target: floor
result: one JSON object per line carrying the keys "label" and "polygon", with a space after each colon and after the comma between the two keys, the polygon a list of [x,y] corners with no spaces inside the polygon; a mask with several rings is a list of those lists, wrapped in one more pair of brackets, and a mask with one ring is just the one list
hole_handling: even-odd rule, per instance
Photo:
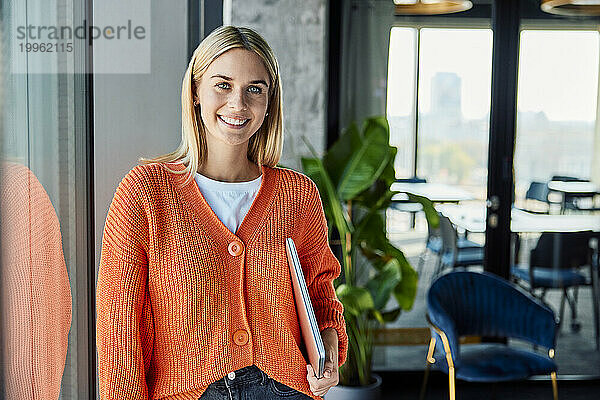
{"label": "floor", "polygon": [[[456,389],[456,398],[460,400],[540,400],[553,398],[551,382],[547,380],[526,381],[492,385],[458,382]],[[382,395],[381,400],[406,400],[419,399],[422,380],[422,374],[391,372],[380,372],[382,379]],[[558,391],[559,399],[570,400],[595,400],[600,398],[600,380],[584,381],[566,381],[558,381]],[[449,398],[447,378],[445,375],[432,373],[427,388],[425,400],[445,400]]]}

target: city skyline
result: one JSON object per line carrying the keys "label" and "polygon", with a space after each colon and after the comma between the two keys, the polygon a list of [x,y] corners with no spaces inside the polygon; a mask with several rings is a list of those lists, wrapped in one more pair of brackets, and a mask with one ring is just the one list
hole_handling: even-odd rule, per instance
{"label": "city skyline", "polygon": [[[549,120],[560,121],[571,120],[594,121],[596,117],[598,82],[600,35],[597,31],[527,31],[522,32],[521,43],[518,97],[517,107],[520,112],[535,112],[544,111]],[[430,112],[432,102],[431,85],[437,73],[453,73],[461,80],[461,111],[465,119],[478,119],[488,115],[490,106],[492,32],[488,29],[421,29],[421,40],[419,102],[420,113]],[[391,30],[388,81],[388,115],[393,116],[411,115],[414,111],[415,51],[416,29],[395,27]]]}
{"label": "city skyline", "polygon": [[[467,119],[461,111],[462,95],[462,79],[455,73],[439,72],[433,76],[430,88],[432,102],[430,110],[421,112],[419,117],[418,136],[417,175],[430,181],[469,186],[472,191],[484,196],[487,177],[489,111],[480,118]],[[551,121],[544,111],[517,111],[517,133],[515,147],[515,177],[518,192],[524,191],[531,181],[544,181],[555,175],[567,175],[589,178],[592,156],[595,121]],[[391,135],[390,142],[399,148],[395,166],[397,177],[412,176],[414,143],[414,122],[411,115],[389,117]]]}

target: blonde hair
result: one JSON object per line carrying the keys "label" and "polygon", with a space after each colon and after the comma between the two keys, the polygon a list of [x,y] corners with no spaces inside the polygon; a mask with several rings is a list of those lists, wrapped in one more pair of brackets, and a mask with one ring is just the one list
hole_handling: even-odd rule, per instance
{"label": "blonde hair", "polygon": [[192,83],[197,84],[208,67],[217,57],[231,49],[240,48],[254,52],[262,59],[270,79],[267,114],[259,130],[249,139],[247,157],[259,166],[265,165],[273,168],[280,160],[283,143],[283,126],[281,92],[281,83],[278,63],[272,50],[263,38],[257,33],[249,28],[229,26],[221,26],[208,35],[196,48],[189,63],[183,79],[181,98],[182,114],[182,139],[178,148],[170,153],[150,159],[140,158],[140,162],[145,164],[154,163],[161,163],[181,161],[187,167],[183,170],[168,170],[177,174],[188,174],[187,179],[191,180],[198,168],[206,162],[207,158],[206,130],[200,114],[200,108],[194,106]]}

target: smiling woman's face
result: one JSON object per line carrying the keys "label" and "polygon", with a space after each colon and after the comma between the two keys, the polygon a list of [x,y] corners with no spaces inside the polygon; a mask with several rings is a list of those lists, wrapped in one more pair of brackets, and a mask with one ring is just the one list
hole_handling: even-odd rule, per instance
{"label": "smiling woman's face", "polygon": [[253,52],[243,49],[236,48],[228,51],[216,58],[208,67],[195,90],[195,96],[199,101],[201,116],[207,131],[207,140],[216,139],[230,145],[239,145],[249,140],[262,124],[268,107],[269,77],[261,58]]}

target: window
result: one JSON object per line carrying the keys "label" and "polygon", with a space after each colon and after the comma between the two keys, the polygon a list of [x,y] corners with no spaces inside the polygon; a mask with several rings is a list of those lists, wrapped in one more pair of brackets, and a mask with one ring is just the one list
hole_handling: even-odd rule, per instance
{"label": "window", "polygon": [[[475,198],[484,200],[486,191],[489,114],[490,104],[492,32],[488,29],[412,28],[394,27],[391,32],[390,46],[387,113],[391,131],[391,143],[399,148],[395,166],[397,176],[407,178],[414,174],[431,182],[457,185],[472,193]],[[418,95],[418,118],[415,118],[415,99]],[[418,56],[418,88],[416,92],[416,62]],[[417,144],[415,157],[415,139]]]}
{"label": "window", "polygon": [[553,175],[563,175],[586,179],[590,178],[592,168],[598,89],[600,34],[596,31],[523,30],[521,34],[519,63],[517,133],[515,153],[515,173],[516,199],[523,199],[531,181],[548,181]]}
{"label": "window", "polygon": [[[520,36],[519,68],[517,102],[517,126],[514,161],[515,185],[515,202],[517,206],[535,210],[537,206],[541,206],[538,212],[563,213],[578,213],[585,218],[590,214],[586,211],[557,207],[563,196],[556,192],[544,192],[551,204],[547,207],[541,202],[525,201],[526,192],[532,182],[546,183],[556,175],[582,179],[593,178],[594,147],[599,141],[596,131],[600,38],[598,30],[559,30],[523,29]],[[556,360],[563,375],[597,375],[598,358],[594,343],[592,290],[587,286],[574,290],[579,321],[573,324],[571,307],[566,306],[560,335],[557,341]],[[540,233],[520,234],[519,263],[524,266],[531,265],[531,250],[537,246]],[[561,311],[561,290],[550,289],[543,296],[545,303],[551,307],[558,317]],[[560,252],[561,247],[554,243],[553,248]],[[586,357],[572,357],[585,352]]]}
{"label": "window", "polygon": [[[388,71],[387,115],[390,126],[390,143],[398,148],[395,164],[396,178],[420,177],[429,182],[457,186],[467,192],[478,202],[486,198],[490,99],[491,91],[492,30],[482,28],[429,28],[395,27],[391,29]],[[397,344],[418,344],[413,346],[376,348],[376,364],[380,369],[397,368],[400,359],[403,369],[419,370],[423,368],[423,358],[429,333],[425,316],[426,307],[425,294],[436,266],[433,257],[421,264],[419,257],[424,248],[427,235],[427,226],[423,213],[416,214],[416,223],[413,230],[409,212],[390,209],[386,214],[389,237],[404,253],[419,272],[419,286],[413,309],[404,313],[399,320],[386,326]],[[470,235],[469,239],[484,242],[484,235]]]}
{"label": "window", "polygon": [[415,160],[413,155],[415,143],[414,128],[414,116],[416,80],[416,59],[415,55],[417,35],[417,29],[396,27],[391,29],[388,71],[387,116],[390,127],[390,144],[397,147],[398,151],[395,161],[395,172],[397,177],[412,177],[415,166]]}

